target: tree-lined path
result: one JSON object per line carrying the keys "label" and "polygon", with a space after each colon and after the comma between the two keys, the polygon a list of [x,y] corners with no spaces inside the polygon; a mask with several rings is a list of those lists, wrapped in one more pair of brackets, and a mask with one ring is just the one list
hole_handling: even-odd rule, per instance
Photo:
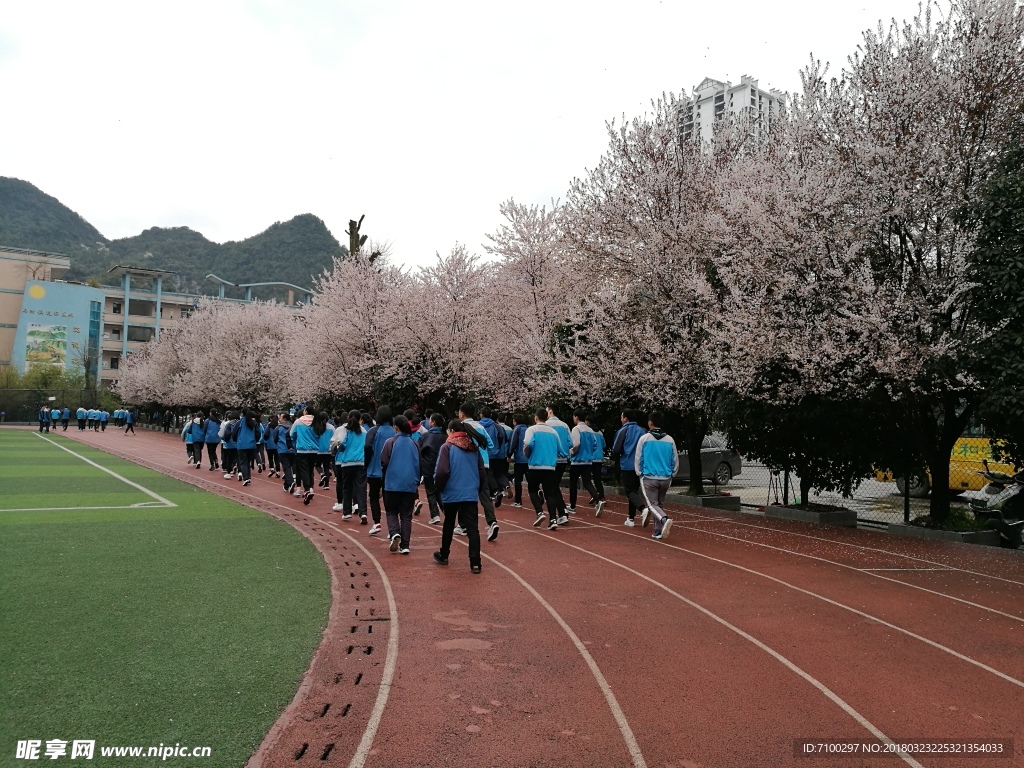
{"label": "tree-lined path", "polygon": [[[532,511],[500,507],[501,536],[484,547],[484,573],[472,576],[463,550],[456,546],[447,568],[433,563],[438,528],[416,523],[409,557],[388,553],[386,543],[329,510],[334,494],[320,492],[308,508],[260,475],[250,487],[187,467],[180,440],[161,433],[68,435],[239,500],[288,522],[316,542],[335,575],[335,600],[326,637],[295,700],[251,762],[255,765],[634,765],[667,766],[836,765],[837,758],[795,758],[794,739],[1015,739],[1016,761],[1024,760],[1024,657],[1021,653],[1024,630],[1024,558],[1015,552],[770,521],[758,517],[676,508],[670,539],[652,542],[649,529],[623,527],[625,504],[613,502],[600,520],[584,509],[555,533],[531,528]],[[902,758],[909,765],[977,765],[976,760],[917,755]],[[899,764],[901,758],[842,758],[842,765]],[[1010,756],[990,764],[1014,765]]]}

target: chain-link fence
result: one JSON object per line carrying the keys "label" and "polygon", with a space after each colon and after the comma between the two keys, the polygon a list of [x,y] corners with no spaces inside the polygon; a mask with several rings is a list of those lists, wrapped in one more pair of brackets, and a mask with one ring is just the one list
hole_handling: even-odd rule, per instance
{"label": "chain-link fence", "polygon": [[35,422],[42,407],[63,409],[65,406],[71,410],[73,419],[78,406],[88,408],[109,406],[114,402],[112,394],[105,390],[79,389],[0,389],[0,420],[4,423]]}

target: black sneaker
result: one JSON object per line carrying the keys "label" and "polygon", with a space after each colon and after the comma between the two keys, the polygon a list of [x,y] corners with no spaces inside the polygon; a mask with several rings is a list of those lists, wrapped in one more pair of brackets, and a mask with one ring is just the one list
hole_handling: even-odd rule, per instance
{"label": "black sneaker", "polygon": [[423,505],[423,503],[421,500],[417,500],[414,506],[413,513],[414,517],[419,515]]}
{"label": "black sneaker", "polygon": [[549,532],[557,529],[558,525],[556,518],[552,518],[549,523],[548,528]]}
{"label": "black sneaker", "polygon": [[482,569],[481,565],[477,564],[473,565],[471,565],[471,572],[475,574],[480,574]]}
{"label": "black sneaker", "polygon": [[440,551],[436,551],[438,552],[433,553],[433,558],[438,564],[443,565],[448,565],[448,559],[442,556]]}
{"label": "black sneaker", "polygon": [[311,501],[314,497],[313,491],[306,491],[303,495],[302,500],[303,498],[303,504],[308,506]]}
{"label": "black sneaker", "polygon": [[499,529],[498,523],[496,522],[491,523],[488,529],[487,541],[494,541],[498,537]]}
{"label": "black sneaker", "polygon": [[545,517],[544,513],[540,512],[541,513],[537,513],[537,516],[533,525],[535,527],[539,527],[543,521]]}

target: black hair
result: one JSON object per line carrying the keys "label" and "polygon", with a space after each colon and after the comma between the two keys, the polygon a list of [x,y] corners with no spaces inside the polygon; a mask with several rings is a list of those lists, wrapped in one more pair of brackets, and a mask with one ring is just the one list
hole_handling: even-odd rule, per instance
{"label": "black hair", "polygon": [[577,418],[582,422],[586,422],[587,415],[585,410],[581,408],[576,409],[573,415]]}
{"label": "black hair", "polygon": [[480,432],[458,419],[452,419],[448,425],[448,429],[454,432],[463,432],[475,443],[481,448],[486,447],[486,438]]}
{"label": "black hair", "polygon": [[361,431],[360,422],[360,414],[358,410],[353,410],[348,413],[347,430],[351,432],[359,433]]}
{"label": "black hair", "polygon": [[246,426],[250,429],[255,430],[257,422],[253,412],[247,408],[243,410],[242,415],[245,420]]}
{"label": "black hair", "polygon": [[483,407],[481,410],[482,417],[486,418],[490,418],[492,414],[490,407]]}
{"label": "black hair", "polygon": [[659,427],[663,425],[664,416],[661,412],[657,411],[653,411],[648,414],[648,421],[656,427]]}
{"label": "black hair", "polygon": [[444,417],[442,413],[436,412],[432,412],[430,416],[430,421],[431,425],[440,427],[444,427]]}
{"label": "black hair", "polygon": [[386,405],[378,407],[375,420],[376,424],[379,425],[392,422],[393,418],[392,408]]}
{"label": "black hair", "polygon": [[535,416],[539,421],[544,422],[548,419],[547,409],[543,407],[539,407],[535,412]]}
{"label": "black hair", "polygon": [[275,414],[270,414],[267,424],[269,428],[276,428],[279,423],[278,416]]}
{"label": "black hair", "polygon": [[360,419],[364,425],[370,425],[373,421],[373,416],[368,412],[360,412]]}
{"label": "black hair", "polygon": [[632,409],[622,409],[622,415],[629,421],[634,422],[637,420],[637,416],[636,412]]}
{"label": "black hair", "polygon": [[394,427],[400,432],[404,434],[411,434],[411,427],[409,419],[403,415],[394,417]]}
{"label": "black hair", "polygon": [[414,409],[410,408],[405,410],[403,414],[406,419],[410,421],[410,422],[414,420],[416,413]]}
{"label": "black hair", "polygon": [[467,401],[460,406],[460,413],[464,414],[467,419],[475,419],[476,415],[475,405],[472,403]]}
{"label": "black hair", "polygon": [[321,411],[321,412],[315,414],[312,424],[312,429],[315,435],[319,437],[321,435],[326,431],[328,416],[326,412]]}

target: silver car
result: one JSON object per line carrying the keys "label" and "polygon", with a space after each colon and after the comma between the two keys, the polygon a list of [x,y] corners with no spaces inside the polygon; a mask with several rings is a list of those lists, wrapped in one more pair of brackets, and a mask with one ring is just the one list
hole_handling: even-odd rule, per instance
{"label": "silver car", "polygon": [[[732,478],[740,474],[742,470],[742,459],[739,453],[729,447],[721,437],[714,435],[705,437],[702,444],[701,453],[702,479],[708,480],[719,486],[726,486]],[[690,471],[688,450],[679,450],[679,468],[675,476],[678,481],[690,482]]]}

